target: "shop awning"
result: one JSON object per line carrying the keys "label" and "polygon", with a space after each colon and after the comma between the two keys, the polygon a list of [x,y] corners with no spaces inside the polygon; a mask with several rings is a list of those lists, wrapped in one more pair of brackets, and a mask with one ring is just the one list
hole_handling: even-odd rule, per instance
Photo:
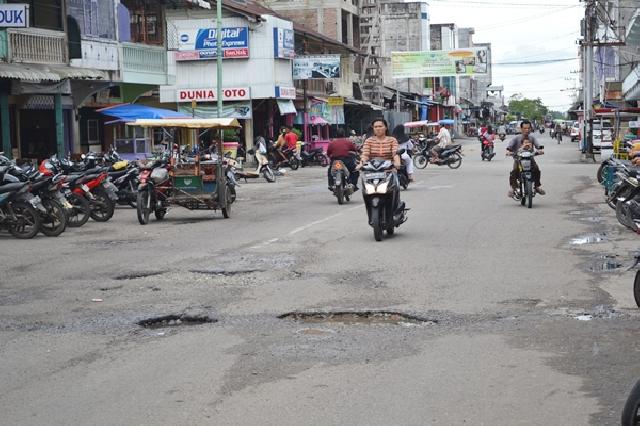
{"label": "shop awning", "polygon": [[60,81],[68,78],[73,79],[100,79],[104,80],[108,79],[108,74],[104,71],[92,69],[68,67],[63,65],[57,66],[17,63],[0,63],[0,77],[5,78],[32,81]]}
{"label": "shop awning", "polygon": [[297,112],[292,100],[287,100],[277,99],[277,104],[281,115],[290,114],[297,114]]}
{"label": "shop awning", "polygon": [[127,125],[131,126],[150,127],[169,127],[192,128],[196,129],[201,128],[240,128],[242,127],[237,119],[229,118],[215,118],[205,119],[183,118],[177,119],[139,119],[132,122],[128,122]]}
{"label": "shop awning", "polygon": [[345,105],[351,105],[364,106],[374,110],[378,110],[381,111],[386,109],[383,106],[377,105],[370,102],[364,101],[363,100],[351,99],[345,98]]}
{"label": "shop awning", "polygon": [[192,118],[192,117],[183,113],[171,110],[158,108],[137,104],[122,104],[114,106],[96,110],[105,115],[117,118],[117,119],[104,124],[110,124],[120,122],[129,122],[141,119],[165,119],[174,118],[181,119]]}

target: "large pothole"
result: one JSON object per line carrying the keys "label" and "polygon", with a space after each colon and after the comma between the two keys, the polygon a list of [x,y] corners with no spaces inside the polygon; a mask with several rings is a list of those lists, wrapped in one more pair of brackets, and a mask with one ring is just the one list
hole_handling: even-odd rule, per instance
{"label": "large pothole", "polygon": [[381,324],[389,324],[396,325],[409,324],[434,325],[439,322],[434,319],[429,319],[403,313],[388,311],[372,311],[350,312],[346,311],[344,312],[291,312],[278,316],[279,319],[283,319],[290,320],[302,323],[330,323],[351,324],[355,325],[360,324],[370,324],[374,325]]}
{"label": "large pothole", "polygon": [[148,329],[156,329],[172,327],[187,326],[216,323],[218,320],[205,315],[192,315],[182,314],[180,315],[167,315],[150,318],[138,321],[137,324]]}

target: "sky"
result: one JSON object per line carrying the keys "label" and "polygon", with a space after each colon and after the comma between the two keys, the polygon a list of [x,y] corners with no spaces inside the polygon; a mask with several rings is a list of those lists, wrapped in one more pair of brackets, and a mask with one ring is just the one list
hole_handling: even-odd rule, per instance
{"label": "sky", "polygon": [[[578,39],[580,35],[580,21],[584,16],[584,5],[577,0],[427,0],[429,5],[430,23],[454,23],[459,27],[475,27],[473,42],[478,43],[492,43],[493,85],[504,86],[505,104],[513,93],[520,93],[527,98],[541,98],[543,104],[552,110],[565,111],[570,107],[576,93],[573,89],[579,85]],[[576,58],[568,61],[539,64],[534,63],[511,65],[506,63],[550,60]]]}

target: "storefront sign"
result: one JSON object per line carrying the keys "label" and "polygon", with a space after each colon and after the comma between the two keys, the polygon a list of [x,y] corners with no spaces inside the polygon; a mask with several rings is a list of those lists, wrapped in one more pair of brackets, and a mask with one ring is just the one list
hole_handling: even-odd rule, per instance
{"label": "storefront sign", "polygon": [[[215,28],[204,28],[199,29],[182,29],[178,38],[178,51],[175,56],[176,61],[197,60],[204,60],[215,59],[217,54],[217,32]],[[249,34],[248,27],[227,27],[222,29],[222,54],[223,58],[249,58]]]}
{"label": "storefront sign", "polygon": [[475,47],[448,51],[424,51],[402,52],[391,52],[392,74],[392,78],[408,78],[454,76],[469,76],[483,74],[487,74],[489,55],[487,47],[476,48]]}
{"label": "storefront sign", "polygon": [[293,79],[319,79],[340,78],[340,55],[316,55],[314,56],[299,56],[294,59],[293,68]]}
{"label": "storefront sign", "polygon": [[328,99],[328,105],[331,106],[343,106],[344,104],[344,98],[340,96],[329,96]]}
{"label": "storefront sign", "polygon": [[18,28],[24,28],[29,27],[29,6],[26,4],[0,4],[0,27],[7,28],[11,27]]}
{"label": "storefront sign", "polygon": [[274,28],[274,57],[277,58],[290,59],[294,58],[295,54],[294,45],[294,31],[291,29]]}
{"label": "storefront sign", "polygon": [[296,91],[295,87],[286,87],[276,86],[275,89],[275,97],[278,98],[291,99],[295,99],[296,97]]}
{"label": "storefront sign", "polygon": [[[223,104],[221,117],[225,118],[248,119],[252,119],[252,109],[250,101],[241,101],[239,102],[227,102]],[[194,108],[183,104],[178,106],[178,111],[197,118],[218,118],[217,106],[199,104]]]}
{"label": "storefront sign", "polygon": [[[217,101],[217,88],[202,88],[200,89],[177,89],[177,102],[189,102],[193,101],[200,102],[210,102]],[[223,101],[251,100],[249,88],[224,88],[222,91],[222,97]]]}

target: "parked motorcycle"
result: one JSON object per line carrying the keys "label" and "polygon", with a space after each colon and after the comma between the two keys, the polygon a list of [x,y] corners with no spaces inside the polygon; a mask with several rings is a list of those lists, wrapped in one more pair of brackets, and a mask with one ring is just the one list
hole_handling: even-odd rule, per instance
{"label": "parked motorcycle", "polygon": [[39,232],[41,223],[41,217],[37,207],[40,201],[33,196],[29,197],[30,184],[27,182],[18,182],[14,183],[5,183],[0,186],[0,228],[6,229],[15,237],[21,239],[28,239],[32,238]]}
{"label": "parked motorcycle", "polygon": [[[393,235],[396,228],[407,220],[405,203],[400,201],[400,192],[397,174],[393,169],[393,164],[390,160],[372,159],[365,164],[362,168],[362,185],[364,202],[367,212],[369,224],[373,229],[375,241],[381,241],[383,236],[385,230],[388,236]],[[398,155],[401,155],[404,150],[400,150]]]}
{"label": "parked motorcycle", "polygon": [[430,163],[440,166],[446,165],[452,169],[458,169],[462,163],[461,144],[451,144],[446,147],[439,156],[439,160],[434,160],[430,149],[425,149],[418,152],[413,158],[413,163],[416,168],[423,169]]}
{"label": "parked motorcycle", "polygon": [[250,150],[246,153],[254,156],[258,165],[255,171],[248,171],[237,169],[237,161],[231,158],[227,158],[228,164],[231,169],[235,182],[240,179],[244,179],[244,180],[256,178],[263,176],[267,182],[272,183],[276,181],[276,176],[269,164],[267,157],[261,154],[256,154],[255,150]]}
{"label": "parked motorcycle", "polygon": [[[528,208],[532,208],[532,201],[535,196],[534,181],[533,183],[532,168],[533,160],[535,156],[539,155],[537,151],[533,152],[526,150],[520,150],[514,154],[514,158],[517,164],[517,168],[519,172],[517,179],[519,185],[515,188],[513,198],[521,203],[522,207],[526,204]],[[545,149],[540,145],[539,150]]]}
{"label": "parked motorcycle", "polygon": [[613,185],[613,189],[607,199],[607,204],[611,207],[615,209],[617,218],[620,224],[627,227],[637,233],[640,233],[640,184],[638,179],[640,178],[640,170],[634,168],[620,167],[617,172],[617,182]]}
{"label": "parked motorcycle", "polygon": [[139,183],[136,203],[137,217],[140,224],[144,225],[149,222],[150,213],[153,212],[157,220],[163,220],[166,214],[168,206],[166,202],[167,198],[170,197],[173,189],[169,173],[169,166],[166,158],[140,163]]}
{"label": "parked motorcycle", "polygon": [[314,165],[318,165],[322,167],[325,167],[329,165],[329,159],[324,152],[322,148],[308,149],[305,147],[309,146],[305,143],[302,143],[301,147],[300,156],[300,165],[303,167]]}

